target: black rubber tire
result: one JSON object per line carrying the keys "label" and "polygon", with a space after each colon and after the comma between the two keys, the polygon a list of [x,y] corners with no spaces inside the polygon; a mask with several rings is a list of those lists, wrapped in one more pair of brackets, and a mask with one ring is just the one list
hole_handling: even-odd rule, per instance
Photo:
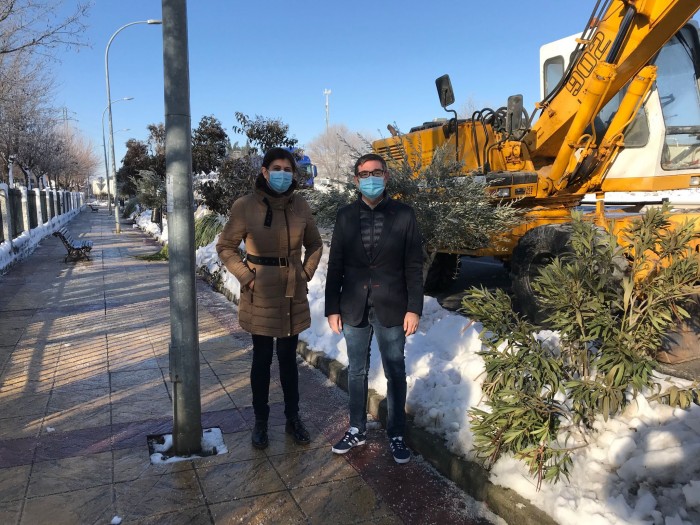
{"label": "black rubber tire", "polygon": [[426,293],[438,293],[447,289],[455,280],[459,274],[461,263],[461,256],[457,254],[443,253],[437,253],[429,269],[424,287]]}
{"label": "black rubber tire", "polygon": [[[660,351],[657,357],[662,362],[674,364],[693,360],[700,359],[700,294],[695,294],[689,298],[693,301],[684,307],[692,317],[678,324],[667,334],[664,337]],[[688,377],[690,380],[695,378]],[[679,377],[687,377],[683,375]]]}
{"label": "black rubber tire", "polygon": [[555,258],[571,251],[569,244],[572,228],[570,224],[554,224],[536,227],[526,233],[520,240],[513,252],[510,269],[515,309],[533,323],[541,324],[547,316],[547,312],[538,301],[531,284],[539,274],[541,269],[549,264]]}

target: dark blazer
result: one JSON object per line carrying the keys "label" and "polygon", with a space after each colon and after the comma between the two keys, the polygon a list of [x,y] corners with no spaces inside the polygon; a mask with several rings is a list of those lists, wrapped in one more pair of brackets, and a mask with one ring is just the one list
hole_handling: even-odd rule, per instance
{"label": "dark blazer", "polygon": [[371,281],[374,309],[380,323],[387,327],[402,325],[407,311],[421,315],[423,304],[423,288],[422,269],[423,257],[420,234],[413,209],[405,204],[389,199],[384,209],[385,216],[382,233],[371,261],[362,242],[360,227],[360,207],[365,205],[360,199],[338,211],[331,243],[325,294],[325,315],[341,314],[342,322],[351,326],[358,326],[363,318],[368,296],[368,288]]}

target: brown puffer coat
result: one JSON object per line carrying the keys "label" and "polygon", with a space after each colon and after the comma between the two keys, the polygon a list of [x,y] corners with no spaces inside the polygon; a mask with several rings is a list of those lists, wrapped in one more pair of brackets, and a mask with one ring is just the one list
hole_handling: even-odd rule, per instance
{"label": "brown puffer coat", "polygon": [[[222,263],[241,283],[241,295],[239,303],[239,321],[242,328],[252,334],[279,337],[285,337],[298,334],[310,326],[310,314],[307,296],[308,290],[307,283],[313,277],[321,257],[323,244],[308,203],[291,189],[283,195],[276,196],[268,189],[265,179],[259,174],[254,192],[236,200],[230,209],[229,219],[220,236],[216,248]],[[287,258],[289,266],[258,265],[243,259],[239,251],[240,241],[244,241],[247,254],[262,257]],[[254,277],[255,281],[253,291],[247,286]],[[302,245],[305,249],[304,259],[302,263]]]}

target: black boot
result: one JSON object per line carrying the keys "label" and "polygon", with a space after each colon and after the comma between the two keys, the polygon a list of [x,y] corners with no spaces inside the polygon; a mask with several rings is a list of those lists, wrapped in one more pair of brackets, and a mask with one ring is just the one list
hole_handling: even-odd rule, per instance
{"label": "black boot", "polygon": [[293,436],[295,443],[299,445],[305,445],[310,443],[310,436],[307,430],[298,415],[291,418],[287,419],[285,431]]}
{"label": "black boot", "polygon": [[261,449],[265,449],[268,445],[268,436],[267,429],[268,431],[267,421],[261,420],[256,420],[252,433],[252,444],[254,448]]}

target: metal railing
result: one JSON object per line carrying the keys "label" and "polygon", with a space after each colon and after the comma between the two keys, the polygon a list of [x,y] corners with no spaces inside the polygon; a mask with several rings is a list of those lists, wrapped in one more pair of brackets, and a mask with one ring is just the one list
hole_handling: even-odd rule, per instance
{"label": "metal railing", "polygon": [[55,217],[69,212],[84,205],[85,199],[83,193],[60,190],[40,190],[36,189],[28,190],[24,187],[16,188],[10,188],[5,184],[0,184],[0,243],[16,238],[26,231],[32,230],[45,224]]}

